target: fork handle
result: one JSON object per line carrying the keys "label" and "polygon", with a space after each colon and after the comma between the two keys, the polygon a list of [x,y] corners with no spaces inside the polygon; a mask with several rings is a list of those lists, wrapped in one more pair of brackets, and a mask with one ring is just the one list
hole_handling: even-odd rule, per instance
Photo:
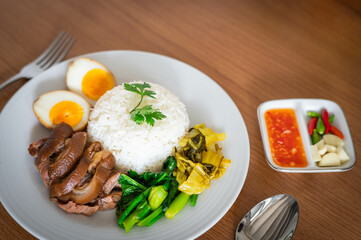
{"label": "fork handle", "polygon": [[19,73],[15,75],[9,79],[4,82],[0,84],[0,90],[1,90],[11,83],[24,77],[21,73]]}

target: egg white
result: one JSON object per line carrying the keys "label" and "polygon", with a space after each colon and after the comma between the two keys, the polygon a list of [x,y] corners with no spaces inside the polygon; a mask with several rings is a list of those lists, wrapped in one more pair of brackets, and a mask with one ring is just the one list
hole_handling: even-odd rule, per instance
{"label": "egg white", "polygon": [[87,124],[90,112],[90,104],[82,97],[77,94],[70,91],[62,90],[56,90],[58,91],[53,91],[42,94],[38,99],[34,101],[33,106],[33,110],[36,116],[43,125],[52,130],[55,126],[51,121],[49,117],[49,113],[52,107],[56,104],[63,101],[71,101],[79,104],[83,108],[84,112],[83,116],[80,122],[75,126],[73,128],[74,131],[78,131],[84,129]]}
{"label": "egg white", "polygon": [[[78,94],[83,97],[93,106],[96,102],[96,100],[93,100],[86,97],[82,91],[82,82],[84,77],[90,70],[95,69],[100,69],[104,70],[110,74],[113,78],[115,80],[114,76],[110,70],[100,63],[92,59],[88,58],[81,57],[76,59],[70,63],[66,74],[66,84],[69,90],[70,90]],[[114,80],[114,86],[116,86],[116,82]]]}

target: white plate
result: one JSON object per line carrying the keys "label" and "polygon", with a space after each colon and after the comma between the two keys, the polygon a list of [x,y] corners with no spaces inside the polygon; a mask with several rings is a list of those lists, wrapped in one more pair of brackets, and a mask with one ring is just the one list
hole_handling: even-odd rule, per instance
{"label": "white plate", "polygon": [[[284,99],[282,100],[273,100],[262,103],[258,108],[258,116],[266,159],[269,165],[276,170],[284,172],[336,172],[349,170],[354,166],[356,159],[355,153],[351,136],[345,116],[340,106],[333,101],[321,99]],[[303,168],[283,167],[276,165],[271,156],[271,154],[266,125],[264,116],[265,112],[271,109],[277,109],[279,108],[291,108],[295,110],[297,120],[299,129],[302,139],[308,162],[308,166]],[[337,167],[320,167],[316,165],[312,159],[310,151],[311,140],[307,129],[309,118],[306,111],[312,111],[321,113],[322,109],[327,109],[330,115],[336,115],[332,124],[333,125],[338,128],[344,134],[345,150],[350,157],[349,161]]]}
{"label": "white plate", "polygon": [[163,218],[149,228],[135,227],[128,234],[117,226],[115,211],[98,212],[91,217],[71,214],[66,213],[49,200],[48,190],[42,182],[41,178],[34,165],[34,159],[28,154],[27,149],[30,143],[36,140],[49,135],[49,131],[40,125],[32,110],[32,103],[41,94],[52,90],[65,89],[65,75],[69,61],[60,64],[43,73],[30,81],[14,95],[3,110],[0,116],[0,150],[1,154],[0,167],[0,195],[2,204],[14,219],[29,232],[40,239],[176,239],[189,239],[198,237],[209,229],[222,218],[237,198],[245,181],[249,164],[250,149],[248,136],[245,124],[239,110],[224,90],[210,78],[193,67],[172,58],[150,53],[135,51],[107,51],[84,55],[102,63],[113,72],[119,83],[126,81],[141,80],[159,83],[177,95],[186,106],[191,120],[192,125],[203,122],[208,126],[219,132],[226,132],[227,138],[224,142],[224,155],[233,161],[222,178],[211,183],[211,187],[199,196],[196,207],[186,206],[174,219],[170,220]]}

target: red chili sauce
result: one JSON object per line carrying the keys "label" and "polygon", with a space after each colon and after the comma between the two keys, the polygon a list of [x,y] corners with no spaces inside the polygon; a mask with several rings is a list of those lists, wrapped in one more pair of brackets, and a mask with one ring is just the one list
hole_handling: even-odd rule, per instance
{"label": "red chili sauce", "polygon": [[270,109],[265,114],[265,118],[270,146],[272,158],[277,165],[281,167],[307,167],[307,160],[299,130],[295,112],[293,109]]}

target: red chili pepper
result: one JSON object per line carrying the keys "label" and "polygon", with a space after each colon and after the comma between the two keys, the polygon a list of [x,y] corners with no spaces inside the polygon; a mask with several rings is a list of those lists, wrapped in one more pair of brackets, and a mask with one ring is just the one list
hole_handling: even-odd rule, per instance
{"label": "red chili pepper", "polygon": [[344,137],[344,136],[341,131],[332,125],[330,125],[330,127],[329,131],[333,134],[341,138],[342,140]]}
{"label": "red chili pepper", "polygon": [[325,108],[322,112],[322,119],[325,126],[325,134],[327,134],[330,129],[329,116],[329,115],[326,109]]}
{"label": "red chili pepper", "polygon": [[309,121],[308,130],[310,135],[312,135],[314,129],[315,129],[317,121],[317,119],[319,118],[315,117],[313,118]]}

